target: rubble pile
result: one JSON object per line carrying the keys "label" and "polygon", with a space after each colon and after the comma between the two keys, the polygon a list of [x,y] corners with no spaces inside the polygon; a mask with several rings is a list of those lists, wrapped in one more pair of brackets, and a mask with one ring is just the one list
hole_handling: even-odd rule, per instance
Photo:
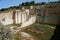
{"label": "rubble pile", "polygon": [[5,27],[1,22],[0,25],[0,40],[11,40],[11,31],[9,27]]}

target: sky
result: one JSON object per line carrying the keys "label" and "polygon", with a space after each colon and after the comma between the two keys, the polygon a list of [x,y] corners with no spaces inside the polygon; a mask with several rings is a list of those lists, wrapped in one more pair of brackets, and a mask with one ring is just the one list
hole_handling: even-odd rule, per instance
{"label": "sky", "polygon": [[[0,9],[5,8],[7,8],[11,6],[17,6],[23,2],[29,1],[27,2],[33,1],[31,0],[0,0]],[[36,2],[34,3],[43,2],[54,1],[58,1],[56,0],[33,0]]]}

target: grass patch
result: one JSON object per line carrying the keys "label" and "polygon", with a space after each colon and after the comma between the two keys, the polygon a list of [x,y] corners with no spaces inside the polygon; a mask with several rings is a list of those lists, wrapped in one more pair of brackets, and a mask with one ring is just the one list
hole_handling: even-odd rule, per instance
{"label": "grass patch", "polygon": [[[49,40],[53,34],[53,32],[55,28],[55,26],[54,26],[43,24],[36,23],[32,25],[31,24],[29,28],[24,31],[32,35],[37,38],[39,39],[37,40]],[[32,29],[33,30],[41,32],[45,32],[43,34],[35,33],[37,32],[32,32]],[[29,31],[30,29],[31,31]],[[53,28],[52,29],[52,27],[53,27]]]}

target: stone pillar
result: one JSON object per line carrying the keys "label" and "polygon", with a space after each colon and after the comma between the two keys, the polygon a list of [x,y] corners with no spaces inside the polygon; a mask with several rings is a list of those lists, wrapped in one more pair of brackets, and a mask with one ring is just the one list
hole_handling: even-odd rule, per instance
{"label": "stone pillar", "polygon": [[15,24],[15,14],[16,12],[14,10],[13,15],[13,24]]}
{"label": "stone pillar", "polygon": [[16,12],[15,15],[15,19],[16,23],[18,23],[17,20],[18,19],[17,16],[18,16]]}

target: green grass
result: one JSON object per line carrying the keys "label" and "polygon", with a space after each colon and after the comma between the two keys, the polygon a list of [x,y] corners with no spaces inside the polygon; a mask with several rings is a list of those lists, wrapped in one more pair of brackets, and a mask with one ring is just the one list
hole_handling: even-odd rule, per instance
{"label": "green grass", "polygon": [[[36,24],[30,25],[30,28],[29,28],[24,31],[32,35],[37,38],[39,39],[37,40],[49,40],[53,34],[53,32],[55,28],[55,26],[48,25],[44,24],[34,23]],[[41,32],[45,32],[42,34],[37,34],[39,33],[29,31],[29,29],[31,30],[35,30]]]}

